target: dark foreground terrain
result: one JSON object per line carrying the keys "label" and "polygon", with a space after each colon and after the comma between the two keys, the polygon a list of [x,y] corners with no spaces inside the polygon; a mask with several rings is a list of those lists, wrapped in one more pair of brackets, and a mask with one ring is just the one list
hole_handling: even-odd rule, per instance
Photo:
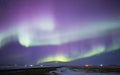
{"label": "dark foreground terrain", "polygon": [[4,70],[0,70],[0,75],[50,75],[48,74],[49,72],[50,71],[57,70],[55,69],[59,67],[48,67],[46,68],[32,68],[18,69],[12,69]]}
{"label": "dark foreground terrain", "polygon": [[[92,74],[95,75],[96,75],[99,73],[109,73],[108,75],[110,75],[110,73],[118,73],[117,74],[119,75],[120,73],[120,67],[91,67],[77,66],[63,66],[59,67],[45,67],[35,68],[31,68],[17,69],[9,69],[5,70],[4,68],[4,70],[0,70],[0,75],[59,75],[57,74],[62,75],[70,75],[68,74],[64,74],[65,71],[65,73],[70,72],[70,74],[74,72],[77,72],[78,74],[73,73],[76,75],[79,75],[78,71],[79,72],[83,72],[83,71],[87,73],[98,73],[96,74]],[[61,69],[59,68],[65,68],[61,70],[57,70],[59,69]],[[88,74],[83,74],[86,75],[90,75]]]}

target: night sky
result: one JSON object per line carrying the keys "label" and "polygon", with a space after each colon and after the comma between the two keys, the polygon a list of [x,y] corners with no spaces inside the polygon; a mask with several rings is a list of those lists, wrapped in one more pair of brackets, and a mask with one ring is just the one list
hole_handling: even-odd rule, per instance
{"label": "night sky", "polygon": [[[97,55],[114,52],[118,51],[116,57],[120,56],[120,4],[120,0],[0,0],[0,64],[7,64],[5,65],[12,64],[39,64],[45,62],[59,61],[62,62],[72,62],[76,60],[87,59],[85,58],[96,57]],[[107,58],[111,58],[111,63],[113,60],[113,56],[112,54],[108,54]],[[104,55],[95,60],[101,62],[98,60],[103,59],[100,61],[104,61]],[[120,62],[120,60],[116,60],[116,62]],[[79,62],[77,61],[77,63],[81,63]]]}

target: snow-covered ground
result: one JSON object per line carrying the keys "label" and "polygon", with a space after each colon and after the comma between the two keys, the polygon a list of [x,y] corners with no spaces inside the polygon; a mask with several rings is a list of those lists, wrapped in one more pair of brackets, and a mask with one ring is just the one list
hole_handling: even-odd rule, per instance
{"label": "snow-covered ground", "polygon": [[50,71],[49,74],[52,75],[120,75],[120,73],[88,73],[84,71],[76,70],[78,69],[72,70],[71,70],[67,68],[63,67],[64,68],[59,68],[55,71]]}

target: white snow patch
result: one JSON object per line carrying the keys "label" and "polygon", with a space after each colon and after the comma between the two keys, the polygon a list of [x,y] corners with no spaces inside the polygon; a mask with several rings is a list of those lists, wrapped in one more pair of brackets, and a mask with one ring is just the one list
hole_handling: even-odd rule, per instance
{"label": "white snow patch", "polygon": [[71,70],[65,67],[61,68],[58,68],[58,69],[54,71],[50,71],[49,74],[52,75],[120,75],[120,73],[88,73],[84,71],[76,70],[78,71]]}

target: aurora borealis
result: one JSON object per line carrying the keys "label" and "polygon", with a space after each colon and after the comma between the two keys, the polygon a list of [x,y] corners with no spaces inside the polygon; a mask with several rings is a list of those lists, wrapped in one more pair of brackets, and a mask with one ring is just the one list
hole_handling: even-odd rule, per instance
{"label": "aurora borealis", "polygon": [[[57,61],[66,62],[74,61],[75,60],[89,57],[104,53],[110,52],[113,51],[120,50],[120,11],[119,6],[120,8],[120,2],[118,2],[118,0],[69,0],[0,0],[0,51],[1,59],[3,58],[7,61],[12,60],[23,59],[27,61],[29,58],[29,61],[34,62],[34,64],[39,64],[45,62]],[[9,43],[14,42],[12,41],[20,43],[18,44],[24,48],[20,48],[15,46],[15,48],[11,47],[6,47]],[[9,49],[8,54],[9,52],[8,57],[4,54],[1,53],[7,49]]]}

